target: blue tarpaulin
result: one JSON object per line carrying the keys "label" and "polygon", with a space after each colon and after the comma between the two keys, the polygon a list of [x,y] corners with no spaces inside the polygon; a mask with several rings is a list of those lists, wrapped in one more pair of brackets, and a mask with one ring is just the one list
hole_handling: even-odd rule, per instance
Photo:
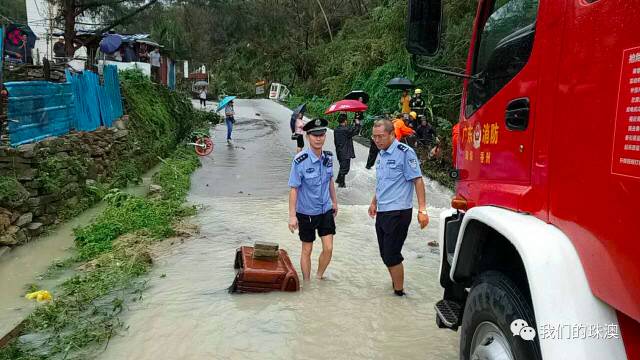
{"label": "blue tarpaulin", "polygon": [[42,81],[30,81],[28,82],[9,82],[4,84],[9,94],[7,114],[9,123],[9,133],[12,146],[18,145],[42,139],[47,137],[65,134],[74,126],[75,113],[74,109],[72,84],[66,83],[54,83]]}
{"label": "blue tarpaulin", "polygon": [[117,69],[113,65],[104,67],[104,85],[100,85],[100,79],[95,73],[88,71],[78,74],[67,73],[67,83],[54,83],[42,81],[12,82],[5,84],[9,94],[8,114],[9,122],[9,133],[12,146],[18,145],[39,140],[51,136],[56,136],[66,134],[72,129],[83,131],[92,131],[101,126],[111,127],[114,120],[123,115],[123,109]]}
{"label": "blue tarpaulin", "polygon": [[175,62],[170,60],[169,62],[168,81],[168,88],[175,91],[176,85]]}
{"label": "blue tarpaulin", "polygon": [[124,114],[119,80],[117,67],[114,65],[109,65],[104,68],[104,75],[103,73],[104,80],[105,98],[108,103],[107,112],[103,114],[103,120],[106,126],[110,127],[113,121],[119,118]]}
{"label": "blue tarpaulin", "polygon": [[74,96],[78,105],[76,110],[77,114],[78,130],[87,131],[95,130],[99,126],[111,127],[114,120],[115,120],[123,115],[123,109],[117,68],[113,65],[107,65],[104,69],[104,85],[100,85],[99,78],[96,74],[88,71],[75,75],[67,74],[67,80],[73,84]]}
{"label": "blue tarpaulin", "polygon": [[99,78],[94,72],[86,71],[80,74],[71,75],[71,82],[73,85],[73,92],[76,105],[76,119],[77,125],[76,129],[82,131],[92,131],[96,129],[101,125],[101,121],[99,103]]}

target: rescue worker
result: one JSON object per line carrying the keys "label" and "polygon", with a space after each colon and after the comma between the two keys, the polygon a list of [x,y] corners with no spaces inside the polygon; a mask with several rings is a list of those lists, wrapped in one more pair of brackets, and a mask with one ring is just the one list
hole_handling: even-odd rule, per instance
{"label": "rescue worker", "polygon": [[350,169],[350,163],[352,158],[355,158],[355,152],[353,144],[353,138],[360,130],[360,120],[354,117],[354,125],[350,126],[347,125],[347,115],[343,113],[338,116],[338,125],[334,130],[334,141],[336,150],[336,154],[339,164],[339,172],[336,181],[339,187],[346,188],[345,178]]}
{"label": "rescue worker", "polygon": [[395,136],[398,141],[401,141],[406,137],[414,134],[414,130],[407,126],[402,118],[402,114],[398,114],[394,120],[393,121],[394,132]]}
{"label": "rescue worker", "polygon": [[424,113],[425,107],[425,103],[421,96],[422,92],[422,90],[418,88],[415,91],[414,97],[411,99],[410,104],[411,111],[415,112],[419,115],[423,115]]}
{"label": "rescue worker", "polygon": [[428,225],[429,219],[426,209],[425,187],[416,153],[410,147],[400,143],[395,138],[393,124],[387,120],[380,120],[375,122],[373,129],[373,139],[380,150],[376,164],[376,191],[368,210],[369,216],[376,219],[376,231],[380,255],[390,274],[395,295],[404,296],[404,276],[403,257],[401,252],[411,222],[413,206],[413,191],[414,187],[418,201],[418,214],[417,219],[422,230]]}
{"label": "rescue worker", "polygon": [[328,122],[324,119],[317,119],[308,122],[303,129],[306,133],[308,143],[308,147],[296,155],[291,166],[290,176],[288,184],[290,188],[289,197],[289,215],[288,228],[292,233],[297,229],[302,245],[300,264],[305,282],[310,280],[311,264],[311,254],[317,231],[322,243],[322,250],[318,263],[317,278],[322,279],[332,257],[333,237],[336,231],[334,218],[338,212],[338,204],[333,179],[333,154],[329,151],[322,151],[325,142]]}
{"label": "rescue worker", "polygon": [[418,119],[418,115],[416,112],[412,111],[411,111],[408,116],[409,117],[405,117],[405,123],[411,128],[415,130],[416,129],[417,129],[419,123],[418,122],[417,117]]}
{"label": "rescue worker", "polygon": [[403,113],[408,113],[412,110],[410,110],[410,105],[411,97],[409,94],[407,89],[403,89],[402,95],[399,102],[400,112]]}

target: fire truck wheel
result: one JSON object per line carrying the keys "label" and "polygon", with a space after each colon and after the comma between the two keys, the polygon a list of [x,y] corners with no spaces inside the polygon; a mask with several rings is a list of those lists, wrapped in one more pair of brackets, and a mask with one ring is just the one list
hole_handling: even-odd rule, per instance
{"label": "fire truck wheel", "polygon": [[489,359],[536,360],[542,359],[537,334],[535,322],[532,309],[525,297],[514,282],[500,272],[488,271],[479,276],[474,283],[466,301],[461,329],[460,348],[460,360]]}

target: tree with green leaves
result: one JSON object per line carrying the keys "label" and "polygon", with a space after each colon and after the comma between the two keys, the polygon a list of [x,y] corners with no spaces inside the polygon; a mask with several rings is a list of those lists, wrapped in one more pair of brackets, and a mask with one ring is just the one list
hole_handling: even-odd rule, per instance
{"label": "tree with green leaves", "polygon": [[0,1],[0,15],[7,18],[2,20],[10,20],[19,22],[26,23],[27,19],[26,9],[26,5],[24,0],[10,0],[6,1]]}
{"label": "tree with green leaves", "polygon": [[64,29],[65,47],[65,52],[67,57],[72,57],[79,45],[76,44],[76,26],[80,17],[85,16],[92,16],[101,19],[106,24],[94,31],[98,37],[103,33],[132,20],[135,16],[158,2],[158,0],[47,0],[57,11],[55,21],[60,27]]}

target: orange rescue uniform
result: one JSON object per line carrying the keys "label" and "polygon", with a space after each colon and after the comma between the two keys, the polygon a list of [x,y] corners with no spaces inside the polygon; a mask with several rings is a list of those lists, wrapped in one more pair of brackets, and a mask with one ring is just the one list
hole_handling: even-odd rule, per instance
{"label": "orange rescue uniform", "polygon": [[393,122],[395,134],[397,140],[400,141],[403,137],[411,135],[414,133],[414,130],[406,125],[405,124],[403,120],[399,119],[395,119]]}

